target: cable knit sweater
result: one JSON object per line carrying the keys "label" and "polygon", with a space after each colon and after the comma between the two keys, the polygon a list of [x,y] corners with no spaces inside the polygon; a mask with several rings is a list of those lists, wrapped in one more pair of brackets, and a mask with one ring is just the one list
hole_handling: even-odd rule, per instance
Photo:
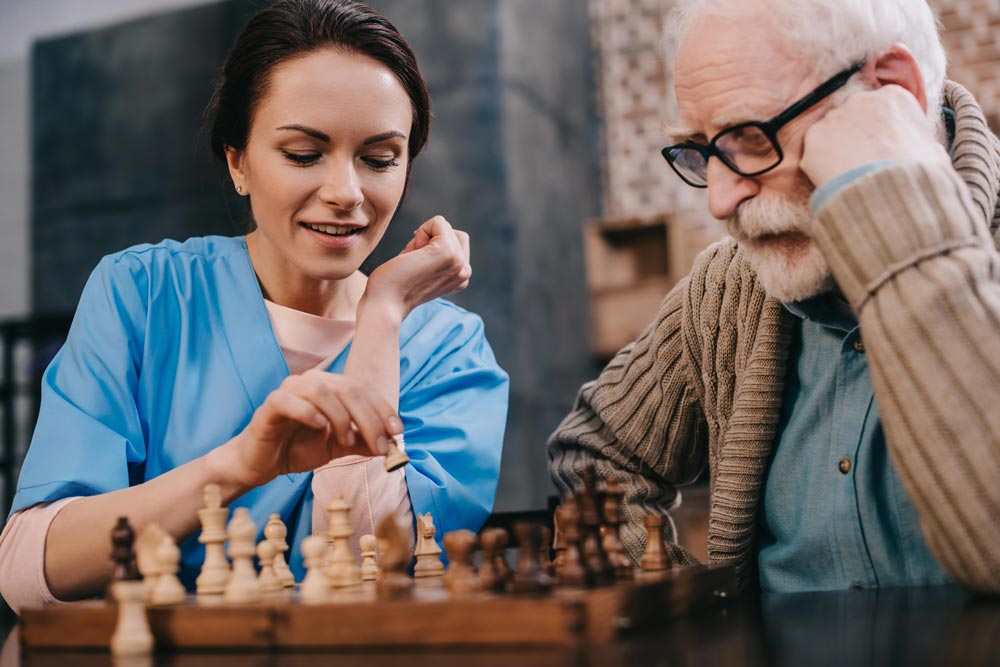
{"label": "cable knit sweater", "polygon": [[[945,103],[957,113],[952,168],[903,163],[876,170],[845,187],[822,206],[808,231],[827,259],[840,288],[858,316],[882,424],[893,463],[917,511],[929,548],[954,579],[975,590],[1000,591],[1000,275],[998,191],[1000,187],[1000,145],[972,96],[956,83],[946,84]],[[601,476],[617,476],[626,486],[624,542],[636,560],[645,548],[644,513],[667,513],[680,500],[675,487],[692,481],[708,463],[710,471],[709,564],[735,564],[741,586],[756,585],[756,531],[762,489],[775,443],[795,321],[779,302],[767,296],[736,242],[728,238],[700,254],[690,275],[669,292],[653,322],[637,340],[618,353],[597,379],[583,386],[573,409],[549,440],[550,468],[562,492],[578,487],[585,464],[595,463]],[[676,561],[689,564],[697,561],[678,545],[666,545]]]}

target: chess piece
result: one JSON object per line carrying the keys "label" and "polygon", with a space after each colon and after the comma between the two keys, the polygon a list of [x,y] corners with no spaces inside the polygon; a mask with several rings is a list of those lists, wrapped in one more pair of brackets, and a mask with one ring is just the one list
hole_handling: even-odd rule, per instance
{"label": "chess piece", "polygon": [[582,557],[580,549],[580,515],[575,499],[570,495],[557,510],[559,524],[561,529],[565,546],[563,554],[563,561],[557,573],[557,580],[560,586],[571,586],[578,587],[586,584],[587,574],[582,564]]}
{"label": "chess piece", "polygon": [[603,547],[601,530],[602,524],[602,509],[604,502],[604,493],[598,483],[596,469],[593,465],[587,465],[584,470],[583,478],[584,488],[576,493],[581,515],[584,565],[588,574],[588,583],[595,585],[613,583],[615,575],[614,570]]}
{"label": "chess piece", "polygon": [[542,569],[539,559],[539,548],[542,543],[540,526],[527,522],[517,522],[514,527],[518,542],[518,564],[513,580],[512,591],[516,593],[538,594],[547,593],[551,586],[551,581],[547,573]]}
{"label": "chess piece", "polygon": [[437,544],[435,540],[436,529],[434,525],[431,512],[422,515],[418,513],[417,522],[417,542],[415,551],[416,563],[414,569],[414,577],[420,578],[422,577],[443,576],[445,569],[440,559],[441,549]]}
{"label": "chess piece", "polygon": [[376,583],[376,591],[379,599],[386,600],[406,598],[412,595],[413,581],[406,573],[410,558],[408,543],[408,538],[392,516],[386,516],[381,520],[376,528],[376,535],[381,562],[381,571]]}
{"label": "chess piece", "polygon": [[137,567],[142,576],[145,592],[145,601],[151,601],[157,582],[162,570],[160,561],[157,552],[161,544],[168,535],[156,523],[150,523],[142,530],[135,542],[135,550]]}
{"label": "chess piece", "polygon": [[509,585],[513,577],[514,573],[507,560],[507,549],[509,545],[509,535],[505,529],[499,528],[497,534],[497,548],[493,558],[493,565],[502,583],[502,590],[505,590]]}
{"label": "chess piece", "polygon": [[450,566],[444,576],[443,582],[445,586],[452,594],[459,595],[470,593],[479,589],[479,580],[473,562],[473,556],[477,541],[476,535],[468,530],[457,530],[445,534],[443,540]]}
{"label": "chess piece", "polygon": [[257,529],[246,507],[240,507],[235,510],[227,528],[229,544],[229,555],[233,562],[233,568],[224,592],[224,600],[231,603],[245,603],[258,601],[262,597],[253,562],[253,558],[256,552],[255,544]]}
{"label": "chess piece", "polygon": [[376,558],[377,538],[373,535],[367,534],[360,537],[359,544],[362,559],[361,572],[363,581],[372,581],[378,578],[379,570]]}
{"label": "chess piece", "polygon": [[333,588],[339,588],[360,585],[362,581],[361,573],[350,547],[350,538],[353,534],[353,529],[350,524],[349,515],[350,505],[338,494],[327,507],[329,518],[329,535],[333,540],[327,575]]}
{"label": "chess piece", "polygon": [[389,438],[389,442],[384,465],[385,470],[389,472],[396,470],[407,464],[410,460],[408,456],[405,452],[405,446],[402,433]]}
{"label": "chess piece", "polygon": [[284,587],[283,583],[278,577],[275,571],[274,563],[281,557],[275,545],[272,541],[266,539],[257,544],[257,554],[259,563],[261,568],[258,580],[260,588],[263,593],[273,593],[282,591]]}
{"label": "chess piece", "polygon": [[546,526],[540,526],[540,542],[538,554],[539,562],[542,569],[549,577],[554,577],[555,573],[555,567],[554,562],[551,558],[550,553],[550,544],[552,540],[552,531]]}
{"label": "chess piece", "polygon": [[643,518],[647,534],[647,546],[640,562],[641,569],[648,571],[664,570],[669,568],[670,564],[664,546],[664,518],[659,515],[648,515]]}
{"label": "chess piece", "polygon": [[136,563],[136,559],[134,550],[135,534],[126,517],[119,517],[118,521],[111,533],[112,550],[111,557],[115,564],[112,576],[112,581],[136,581],[141,578]]}
{"label": "chess piece", "polygon": [[171,605],[183,603],[186,598],[186,591],[177,576],[181,555],[180,549],[172,537],[165,535],[154,555],[158,560],[160,573],[153,590],[151,602],[156,605]]}
{"label": "chess piece", "polygon": [[565,541],[560,523],[560,512],[558,507],[553,515],[553,522],[554,534],[552,544],[552,551],[556,554],[553,561],[551,574],[558,580],[558,575],[562,568],[565,562],[565,558],[566,546]]}
{"label": "chess piece", "polygon": [[287,535],[287,528],[280,518],[280,514],[271,514],[264,530],[265,538],[274,545],[277,555],[274,561],[274,572],[284,587],[293,587],[295,583],[294,575],[291,570],[286,559],[285,554],[289,549],[286,539]]}
{"label": "chess piece", "polygon": [[199,595],[214,595],[223,593],[230,574],[229,562],[225,554],[224,545],[227,538],[226,523],[228,516],[228,508],[222,506],[221,488],[216,484],[207,484],[203,490],[204,508],[197,511],[202,528],[198,541],[205,545],[205,558],[199,575],[196,580],[196,590]]}
{"label": "chess piece", "polygon": [[118,615],[115,629],[110,642],[110,649],[113,656],[118,657],[142,656],[152,654],[154,639],[149,626],[144,603],[145,591],[142,581],[120,580],[112,583],[111,590],[118,607]]}
{"label": "chess piece", "polygon": [[605,501],[603,510],[605,533],[603,540],[604,549],[613,568],[617,579],[622,580],[632,579],[634,572],[634,566],[631,558],[627,552],[620,536],[620,528],[623,521],[621,510],[621,505],[624,494],[624,489],[616,479],[608,479],[605,484]]}
{"label": "chess piece", "polygon": [[506,579],[500,576],[496,567],[496,560],[502,550],[501,544],[505,537],[502,530],[497,528],[488,528],[481,531],[480,540],[482,551],[482,562],[479,572],[479,578],[480,588],[485,591],[504,592],[506,585]]}
{"label": "chess piece", "polygon": [[330,585],[324,570],[324,559],[327,548],[326,539],[321,535],[312,535],[302,540],[301,547],[307,572],[300,587],[300,596],[303,602],[310,603],[324,602],[329,598],[331,591]]}

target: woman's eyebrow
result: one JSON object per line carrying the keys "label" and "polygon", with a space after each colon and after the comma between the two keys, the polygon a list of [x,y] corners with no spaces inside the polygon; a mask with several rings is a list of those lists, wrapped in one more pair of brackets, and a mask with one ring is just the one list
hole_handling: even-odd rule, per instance
{"label": "woman's eyebrow", "polygon": [[330,137],[326,134],[318,130],[303,125],[293,124],[279,127],[276,130],[283,131],[295,131],[303,133],[326,143],[330,143]]}
{"label": "woman's eyebrow", "polygon": [[406,135],[398,131],[390,131],[371,136],[364,140],[363,145],[369,145],[378,143],[394,138],[399,138],[406,139]]}

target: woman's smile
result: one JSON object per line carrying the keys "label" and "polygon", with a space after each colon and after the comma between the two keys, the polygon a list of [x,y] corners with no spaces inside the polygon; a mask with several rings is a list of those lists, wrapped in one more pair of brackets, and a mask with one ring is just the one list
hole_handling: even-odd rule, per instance
{"label": "woman's smile", "polygon": [[360,236],[369,228],[365,225],[341,225],[318,223],[299,222],[299,226],[321,247],[328,249],[344,249],[351,248],[358,241]]}

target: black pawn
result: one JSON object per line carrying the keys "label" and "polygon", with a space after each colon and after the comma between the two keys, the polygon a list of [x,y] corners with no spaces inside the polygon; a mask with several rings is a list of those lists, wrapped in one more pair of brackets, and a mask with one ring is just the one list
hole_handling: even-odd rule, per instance
{"label": "black pawn", "polygon": [[561,586],[580,587],[585,585],[587,578],[587,572],[582,563],[581,546],[580,514],[575,500],[571,494],[556,511],[564,548],[557,572],[557,581]]}
{"label": "black pawn", "polygon": [[548,574],[543,569],[539,560],[539,550],[542,543],[540,526],[526,522],[519,522],[514,525],[518,541],[518,563],[516,572],[514,576],[512,590],[516,593],[540,594],[548,591],[551,586],[551,580]]}
{"label": "black pawn", "polygon": [[112,581],[137,580],[141,578],[137,568],[134,549],[135,534],[126,517],[119,517],[118,521],[111,533],[112,552],[111,557],[115,564],[112,576]]}
{"label": "black pawn", "polygon": [[596,471],[593,465],[589,465],[585,468],[583,477],[584,488],[578,491],[576,495],[581,514],[584,564],[588,573],[588,583],[595,585],[613,583],[615,579],[614,569],[604,550],[602,531],[602,512],[604,500],[604,493],[598,486]]}

